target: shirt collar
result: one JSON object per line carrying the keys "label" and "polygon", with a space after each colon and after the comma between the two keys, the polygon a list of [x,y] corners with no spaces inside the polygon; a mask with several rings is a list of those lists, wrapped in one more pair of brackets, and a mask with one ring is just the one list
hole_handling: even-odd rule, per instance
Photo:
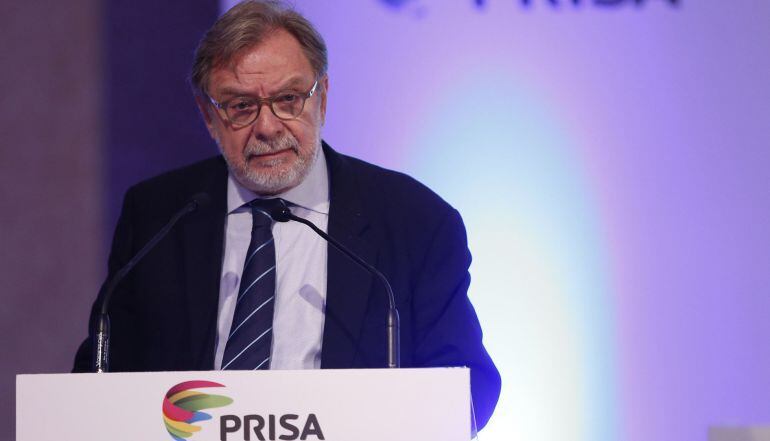
{"label": "shirt collar", "polygon": [[[273,197],[281,198],[297,206],[323,214],[328,215],[330,202],[329,197],[329,185],[327,165],[323,149],[319,146],[318,154],[307,175],[300,184],[282,193],[276,195]],[[233,177],[232,173],[228,173],[227,204],[228,214],[233,213],[247,203],[261,197],[244,187]]]}

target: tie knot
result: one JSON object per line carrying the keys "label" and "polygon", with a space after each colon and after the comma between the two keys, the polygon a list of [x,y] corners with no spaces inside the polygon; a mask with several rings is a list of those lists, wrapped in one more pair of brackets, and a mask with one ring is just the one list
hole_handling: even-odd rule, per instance
{"label": "tie knot", "polygon": [[255,228],[259,226],[268,226],[272,225],[274,215],[285,207],[285,203],[281,198],[263,199],[258,198],[251,201],[247,204],[251,209]]}

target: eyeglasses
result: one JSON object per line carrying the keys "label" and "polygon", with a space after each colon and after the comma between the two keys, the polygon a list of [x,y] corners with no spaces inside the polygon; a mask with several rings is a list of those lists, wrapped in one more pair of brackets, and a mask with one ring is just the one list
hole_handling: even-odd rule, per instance
{"label": "eyeglasses", "polygon": [[258,117],[263,104],[267,104],[275,116],[282,120],[291,120],[299,117],[303,110],[306,100],[313,96],[316,90],[318,84],[318,80],[316,80],[310,90],[304,94],[289,91],[281,93],[275,96],[266,98],[242,97],[238,97],[223,103],[218,102],[209,96],[209,99],[214,106],[224,112],[227,118],[234,127],[243,127],[252,124]]}

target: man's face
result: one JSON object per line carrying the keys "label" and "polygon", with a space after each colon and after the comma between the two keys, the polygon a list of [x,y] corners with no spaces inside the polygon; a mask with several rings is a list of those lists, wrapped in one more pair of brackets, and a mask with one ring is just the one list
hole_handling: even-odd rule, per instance
{"label": "man's face", "polygon": [[[261,195],[275,195],[298,185],[306,176],[317,155],[321,142],[320,132],[325,116],[328,79],[325,75],[318,83],[315,94],[306,100],[302,113],[294,120],[282,120],[276,117],[267,104],[261,106],[257,119],[249,125],[242,127],[233,126],[224,113],[202,97],[198,102],[212,138],[217,142],[231,172],[241,185]],[[287,31],[281,29],[273,32],[261,43],[245,51],[235,59],[232,65],[212,70],[208,86],[209,96],[221,104],[240,97],[253,98],[269,98],[286,92],[307,93],[316,80],[313,70],[298,41]]]}

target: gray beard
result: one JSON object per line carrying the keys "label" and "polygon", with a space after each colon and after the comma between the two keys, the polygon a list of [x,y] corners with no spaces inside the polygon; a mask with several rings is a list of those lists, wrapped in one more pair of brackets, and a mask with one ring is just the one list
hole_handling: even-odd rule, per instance
{"label": "gray beard", "polygon": [[[268,142],[256,140],[249,143],[243,153],[242,162],[237,163],[227,156],[219,143],[219,149],[226,161],[230,171],[241,185],[260,195],[274,195],[295,187],[303,181],[309,172],[312,165],[317,157],[320,146],[319,141],[309,156],[303,156],[300,152],[300,146],[296,138],[290,134],[286,135],[276,140],[272,140]],[[283,170],[279,173],[260,173],[248,167],[248,159],[254,155],[282,150],[288,148],[296,152],[298,157],[289,169]],[[280,160],[276,160],[275,165],[280,164]]]}

